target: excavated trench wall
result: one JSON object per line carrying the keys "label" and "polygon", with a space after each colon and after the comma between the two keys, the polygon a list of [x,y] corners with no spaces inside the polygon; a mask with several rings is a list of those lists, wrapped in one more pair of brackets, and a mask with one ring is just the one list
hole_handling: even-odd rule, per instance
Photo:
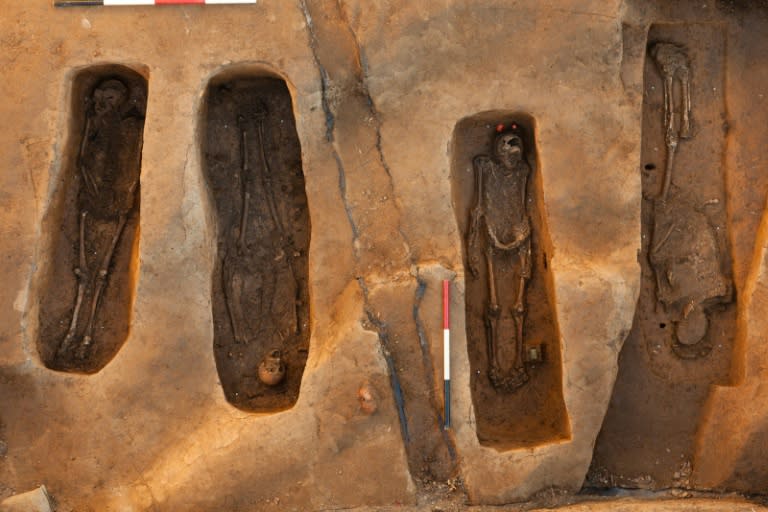
{"label": "excavated trench wall", "polygon": [[[0,139],[0,276],[6,289],[0,300],[0,498],[44,483],[63,510],[260,510],[269,505],[306,510],[417,502],[436,490],[457,487],[473,503],[496,504],[527,500],[543,491],[575,492],[585,486],[669,487],[757,492],[765,488],[765,317],[765,144],[768,31],[764,7],[738,2],[531,1],[405,2],[298,0],[254,5],[54,9],[47,1],[8,4],[0,21],[3,133]],[[99,159],[78,166],[82,133],[98,143],[100,135],[82,126],[91,111],[76,100],[106,73],[146,85],[146,111],[97,118],[105,127],[144,123],[135,203],[104,225],[125,223],[97,310],[115,322],[99,325],[86,356],[55,357],[77,296],[79,249],[75,194]],[[521,335],[513,332],[514,307],[498,314],[503,355],[521,338],[528,381],[511,392],[488,384],[488,326],[494,319],[482,279],[472,276],[467,240],[478,154],[492,170],[505,170],[492,148],[496,125],[522,125],[531,252]],[[691,305],[653,304],[665,259],[647,256],[659,214],[675,203],[654,203],[663,176],[665,144],[658,71],[649,60],[650,45],[659,41],[683,45],[690,61],[694,136],[679,144],[671,190],[691,188],[690,225],[707,224],[732,295],[696,295]],[[442,280],[452,282],[452,429],[443,431]],[[268,389],[258,373],[278,345],[285,348],[284,379]],[[242,98],[212,106],[217,93],[246,85]],[[629,437],[621,425],[641,416],[648,424]],[[688,351],[702,329],[702,312],[709,324],[705,344]],[[236,336],[238,317],[254,332]]]}

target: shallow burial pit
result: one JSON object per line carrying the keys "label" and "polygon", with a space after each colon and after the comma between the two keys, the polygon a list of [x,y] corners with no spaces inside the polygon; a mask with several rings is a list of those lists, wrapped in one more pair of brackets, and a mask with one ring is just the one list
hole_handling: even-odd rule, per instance
{"label": "shallow burial pit", "polygon": [[140,196],[139,184],[144,121],[147,92],[147,79],[134,70],[119,65],[90,66],[74,74],[72,85],[68,142],[64,150],[58,191],[44,220],[44,229],[50,233],[50,249],[41,267],[44,275],[39,313],[40,330],[38,349],[42,360],[48,368],[65,371],[92,373],[101,370],[120,349],[128,335],[135,282],[136,254]]}
{"label": "shallow burial pit", "polygon": [[203,150],[206,181],[214,209],[217,229],[217,252],[212,285],[212,303],[214,323],[214,351],[218,372],[227,400],[238,408],[259,412],[279,411],[293,406],[298,397],[309,348],[308,256],[310,225],[299,141],[295,126],[291,97],[285,82],[279,78],[227,73],[214,78],[208,86],[203,117],[204,127]]}
{"label": "shallow burial pit", "polygon": [[524,113],[487,112],[463,119],[455,127],[452,145],[452,192],[455,211],[464,242],[466,277],[466,325],[471,374],[471,391],[475,410],[477,435],[481,444],[502,450],[534,446],[567,438],[569,434],[569,422],[562,392],[561,348],[552,299],[552,285],[547,264],[548,233],[541,212],[541,182],[538,173],[533,117]]}
{"label": "shallow burial pit", "polygon": [[619,357],[619,371],[610,405],[596,446],[588,483],[599,488],[617,486],[647,488],[688,487],[696,436],[711,384],[728,384],[735,328],[736,310],[729,245],[724,174],[725,120],[724,84],[725,38],[723,27],[715,24],[657,24],[650,27],[645,61],[641,164],[643,198],[641,216],[641,289],[632,328]]}

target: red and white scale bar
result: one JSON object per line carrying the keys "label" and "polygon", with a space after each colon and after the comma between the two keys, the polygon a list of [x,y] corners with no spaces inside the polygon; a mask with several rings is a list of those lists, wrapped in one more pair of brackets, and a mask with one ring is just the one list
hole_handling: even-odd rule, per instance
{"label": "red and white scale bar", "polygon": [[256,4],[258,0],[55,0],[54,7],[70,7],[93,6],[133,6],[156,5],[178,5],[201,4]]}
{"label": "red and white scale bar", "polygon": [[444,428],[450,428],[451,422],[450,401],[451,403],[450,380],[450,280],[443,280],[443,354],[444,384]]}

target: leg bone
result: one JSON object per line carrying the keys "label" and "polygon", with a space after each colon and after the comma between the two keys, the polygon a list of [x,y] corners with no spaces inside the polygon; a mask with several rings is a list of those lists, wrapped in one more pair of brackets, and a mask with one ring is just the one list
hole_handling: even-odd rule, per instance
{"label": "leg bone", "polygon": [[664,125],[665,133],[669,134],[669,131],[674,129],[672,119],[674,110],[673,99],[673,81],[674,75],[669,73],[664,75],[663,80],[663,90],[664,112]]}
{"label": "leg bone", "polygon": [[667,149],[667,156],[664,174],[664,182],[661,194],[661,198],[664,202],[667,198],[672,179],[673,166],[675,153],[678,142],[678,135],[675,129],[675,115],[672,103],[673,99],[672,94],[673,75],[667,74],[664,78],[664,105],[665,117],[664,121],[665,135],[665,141]]}
{"label": "leg bone", "polygon": [[661,194],[662,201],[666,201],[672,180],[672,175],[675,155],[678,142],[676,136],[673,137],[667,141],[667,155],[665,167],[664,182]]}
{"label": "leg bone", "polygon": [[529,379],[525,366],[524,345],[524,325],[526,309],[525,306],[525,294],[527,282],[530,276],[531,254],[531,246],[528,240],[520,250],[519,254],[520,266],[520,275],[516,299],[514,307],[514,315],[516,331],[516,350],[515,361],[512,368],[510,377],[507,381],[507,388],[512,391],[523,386]]}
{"label": "leg bone", "polygon": [[264,145],[263,124],[263,119],[258,119],[258,129],[260,152],[263,168],[263,172],[262,177],[264,190],[266,195],[271,217],[276,227],[280,233],[284,233],[284,229],[278,213],[272,184],[272,178],[271,173],[266,156]]}
{"label": "leg bone", "polygon": [[523,367],[524,359],[524,320],[525,316],[524,293],[526,285],[526,279],[520,276],[518,294],[516,301],[514,314],[516,329],[516,360],[514,366],[515,368],[519,368]]}
{"label": "leg bone", "polygon": [[241,252],[245,249],[247,224],[248,216],[249,212],[250,194],[247,187],[249,170],[247,144],[247,133],[244,128],[241,131],[242,145],[241,143],[242,159],[241,173],[239,181],[241,189],[242,205],[238,242],[238,247]]}
{"label": "leg bone", "polygon": [[682,91],[682,116],[679,136],[684,139],[688,139],[692,136],[691,131],[691,121],[692,105],[691,96],[690,73],[689,68],[685,67],[680,70],[680,76]]}
{"label": "leg bone", "polygon": [[235,343],[248,343],[243,329],[244,319],[242,308],[242,294],[244,283],[241,275],[234,269],[231,268],[231,261],[225,260],[225,264],[228,268],[224,268],[224,290],[227,308],[233,333]]}
{"label": "leg bone", "polygon": [[83,340],[80,345],[77,356],[81,359],[85,359],[89,347],[92,343],[93,328],[97,311],[108,277],[109,269],[115,249],[124,230],[127,220],[127,214],[125,213],[120,215],[117,227],[107,252],[98,271],[96,287],[91,303],[91,307]]}
{"label": "leg bone", "polygon": [[488,308],[486,312],[486,322],[488,354],[489,374],[492,384],[497,388],[501,370],[498,361],[498,342],[497,338],[498,332],[497,326],[498,322],[499,309],[495,279],[495,269],[494,271],[492,248],[488,247],[485,253],[486,259],[487,277],[489,289],[489,301]]}
{"label": "leg bone", "polygon": [[79,316],[88,277],[87,272],[87,267],[85,255],[85,227],[87,212],[83,211],[80,215],[79,246],[79,265],[74,271],[78,281],[78,286],[74,309],[70,325],[67,333],[58,350],[59,355],[65,354],[74,338],[77,330]]}

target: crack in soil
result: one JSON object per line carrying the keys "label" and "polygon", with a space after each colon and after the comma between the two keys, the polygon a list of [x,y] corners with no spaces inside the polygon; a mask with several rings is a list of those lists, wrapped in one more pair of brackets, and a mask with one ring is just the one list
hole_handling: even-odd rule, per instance
{"label": "crack in soil", "polygon": [[325,68],[322,64],[317,53],[318,40],[315,31],[311,15],[308,10],[305,0],[298,0],[299,6],[306,20],[310,48],[321,79],[321,104],[325,114],[326,130],[326,139],[330,144],[332,155],[336,162],[338,173],[338,186],[348,221],[352,230],[354,254],[357,260],[359,256],[356,242],[359,238],[359,230],[353,216],[352,208],[348,201],[346,185],[346,173],[342,159],[336,147],[334,135],[335,125],[335,116],[331,108],[328,96],[329,84],[329,76]]}
{"label": "crack in soil", "polygon": [[[376,305],[379,299],[393,300],[387,297],[371,298],[365,269],[376,268],[380,253],[361,249],[359,242],[362,235],[371,235],[386,227],[364,222],[366,210],[359,208],[355,193],[348,191],[343,142],[336,138],[338,125],[339,102],[350,102],[346,107],[355,107],[363,118],[349,121],[357,123],[363,137],[367,134],[376,149],[379,168],[372,172],[384,172],[379,177],[376,194],[385,204],[394,226],[388,228],[398,232],[404,247],[404,258],[395,257],[396,265],[402,269],[386,268],[386,275],[405,274],[413,281],[410,271],[415,262],[410,243],[403,229],[400,206],[394,195],[395,190],[392,173],[384,154],[382,139],[382,118],[369,91],[367,81],[367,60],[363,63],[360,43],[344,13],[340,2],[323,3],[310,0],[297,0],[306,22],[310,48],[321,79],[321,100],[326,122],[326,137],[338,170],[340,194],[351,229],[357,280],[363,295],[364,327],[377,333],[387,366],[411,473],[421,485],[441,480],[446,473],[455,473],[455,449],[440,425],[433,381],[434,368],[429,355],[428,340],[419,316],[419,308],[427,283],[417,279],[414,283],[416,290],[410,318],[397,307],[391,311],[388,305]],[[325,57],[332,57],[331,64],[337,63],[338,52],[348,52],[345,61],[351,62],[353,69],[327,67],[323,64]],[[420,366],[424,375],[409,375],[404,369]],[[322,20],[321,27],[315,24],[312,12],[321,12],[324,16],[315,18]],[[421,413],[426,401],[433,410]],[[388,278],[385,286],[387,290],[396,280]],[[356,186],[363,177],[350,176]],[[342,40],[325,40],[330,37]],[[376,183],[375,176],[369,183]],[[325,52],[337,52],[332,56]],[[337,78],[343,82],[334,83]]]}

